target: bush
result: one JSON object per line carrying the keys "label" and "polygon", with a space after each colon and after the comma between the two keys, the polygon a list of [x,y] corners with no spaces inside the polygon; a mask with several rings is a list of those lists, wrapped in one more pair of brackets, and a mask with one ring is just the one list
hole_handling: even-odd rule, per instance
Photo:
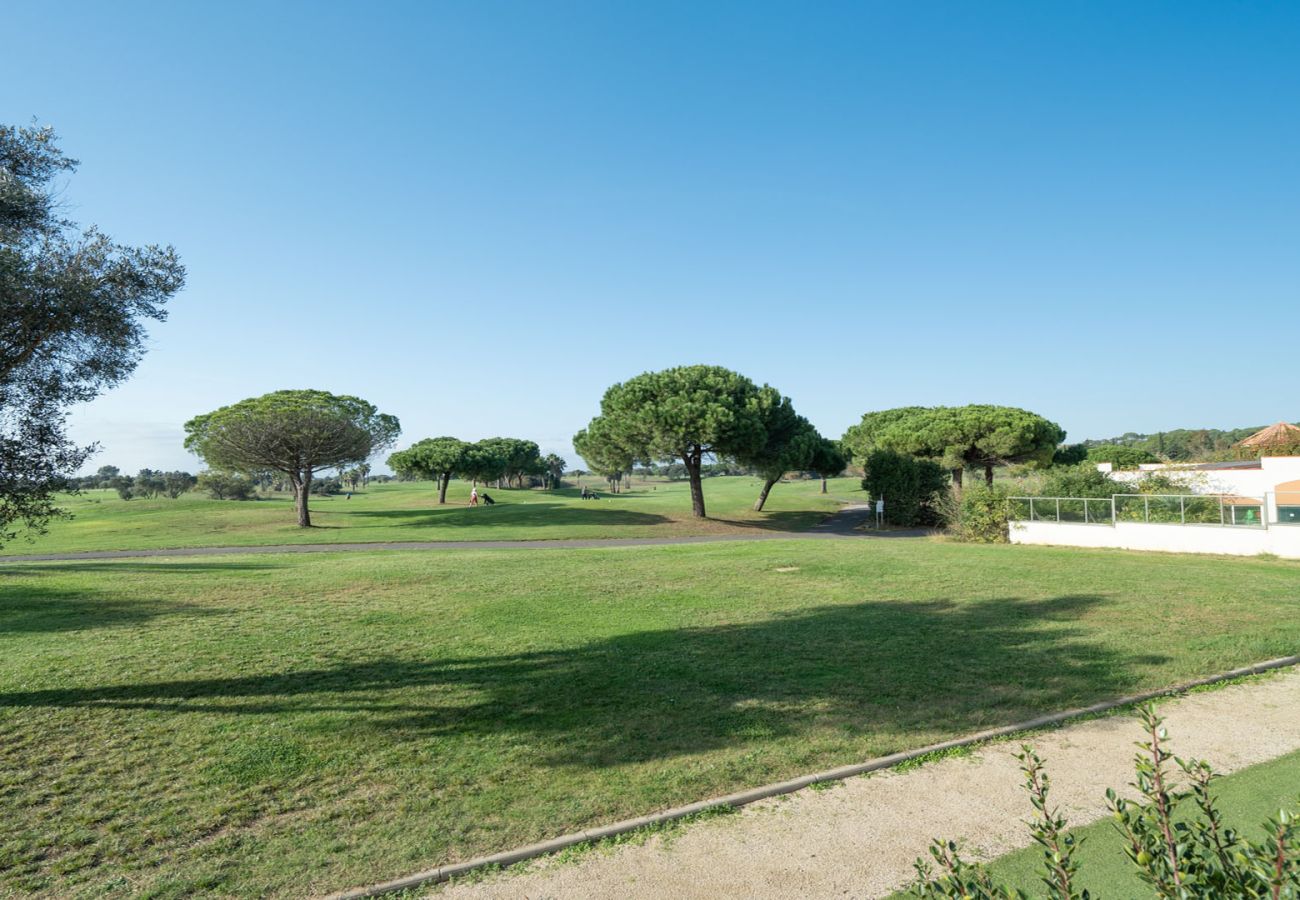
{"label": "bush", "polygon": [[937,524],[941,521],[937,503],[947,486],[944,470],[937,463],[889,450],[874,450],[868,454],[864,462],[865,475],[861,485],[873,501],[885,499],[885,522],[906,527]]}
{"label": "bush", "polygon": [[311,495],[324,496],[331,496],[339,494],[344,490],[340,479],[339,478],[313,480],[310,490]]}
{"label": "bush", "polygon": [[981,543],[1006,543],[1009,539],[1009,528],[1008,489],[1001,485],[988,485],[980,480],[963,487],[960,493],[950,492],[942,503],[943,517],[950,534],[962,541]]}
{"label": "bush", "polygon": [[169,498],[174,499],[195,487],[197,480],[194,475],[183,471],[171,471],[162,474],[163,490]]}
{"label": "bush", "polygon": [[238,474],[208,471],[200,474],[197,479],[197,485],[199,489],[206,490],[212,499],[223,500],[252,500],[256,495],[256,484],[250,479]]}
{"label": "bush", "polygon": [[[1262,839],[1257,842],[1226,826],[1209,788],[1216,775],[1204,761],[1178,759],[1167,750],[1162,722],[1148,705],[1140,710],[1146,738],[1135,762],[1136,786],[1141,800],[1125,800],[1110,789],[1105,793],[1117,827],[1125,839],[1125,853],[1155,898],[1265,898],[1296,897],[1300,889],[1300,840],[1293,813],[1281,812],[1259,829]],[[1036,817],[1029,823],[1032,839],[1043,849],[1043,896],[1065,900],[1085,900],[1090,894],[1077,884],[1079,865],[1073,856],[1080,843],[1067,832],[1067,822],[1049,802],[1050,782],[1041,758],[1026,744],[1018,757]],[[910,895],[925,900],[1028,898],[1025,894],[994,883],[986,867],[962,860],[955,842],[935,841],[929,852],[939,871],[922,858],[915,862],[918,880]],[[1170,785],[1177,768],[1190,789],[1176,792]]]}
{"label": "bush", "polygon": [[1128,493],[1133,492],[1133,487],[1112,478],[1107,474],[1099,471],[1091,464],[1083,464],[1075,467],[1055,467],[1047,473],[1040,486],[1040,495],[1047,497],[1108,498],[1115,494]]}
{"label": "bush", "polygon": [[1117,469],[1136,469],[1141,464],[1160,462],[1158,457],[1148,451],[1134,447],[1119,445],[1102,445],[1088,449],[1086,458],[1089,463],[1110,463]]}
{"label": "bush", "polygon": [[1082,444],[1072,444],[1058,447],[1052,458],[1052,465],[1075,466],[1088,459],[1088,448]]}
{"label": "bush", "polygon": [[121,499],[126,500],[130,500],[135,495],[134,490],[134,485],[135,479],[131,476],[126,476],[118,475],[108,480],[107,487],[116,491]]}

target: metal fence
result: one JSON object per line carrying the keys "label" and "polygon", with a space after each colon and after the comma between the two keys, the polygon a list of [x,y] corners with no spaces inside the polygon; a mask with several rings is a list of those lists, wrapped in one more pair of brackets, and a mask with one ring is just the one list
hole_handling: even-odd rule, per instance
{"label": "metal fence", "polygon": [[[1008,497],[1009,516],[1012,520],[1111,525],[1120,522],[1264,528],[1268,526],[1269,498],[1221,494],[1117,494],[1108,498]],[[1300,524],[1300,494],[1296,494],[1296,506],[1289,506],[1278,499],[1275,522]]]}
{"label": "metal fence", "polygon": [[1012,497],[1008,499],[1011,520],[1020,521],[1041,521],[1112,525],[1115,520],[1115,504],[1113,498],[1033,497]]}

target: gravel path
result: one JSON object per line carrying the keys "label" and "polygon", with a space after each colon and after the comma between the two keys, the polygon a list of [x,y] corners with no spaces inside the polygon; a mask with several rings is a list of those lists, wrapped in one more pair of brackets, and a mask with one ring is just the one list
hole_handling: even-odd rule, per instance
{"label": "gravel path", "polygon": [[652,538],[395,542],[299,544],[255,546],[219,546],[187,548],[84,551],[60,553],[0,556],[0,563],[145,558],[162,558],[293,553],[400,551],[428,551],[502,549],[529,549],[542,550],[650,546],[801,539],[916,537],[929,533],[922,529],[888,531],[873,533],[855,530],[867,520],[864,506],[845,507],[806,532],[762,531],[750,533]]}
{"label": "gravel path", "polygon": [[[536,861],[517,874],[499,875],[481,882],[445,885],[430,892],[440,900],[480,898],[745,898],[868,898],[885,896],[913,880],[911,864],[935,836],[964,840],[972,855],[995,856],[1030,844],[1024,822],[1031,812],[1013,754],[1019,743],[1001,743],[913,770],[854,778],[826,791],[805,791],[745,808],[737,815],[690,825],[666,844],[660,839],[593,852],[575,862]],[[1163,702],[1173,749],[1180,755],[1205,758],[1224,774],[1300,749],[1300,671],[1290,670],[1278,675]],[[1055,801],[1075,826],[1105,816],[1104,788],[1127,785],[1140,728],[1130,716],[1113,716],[1043,733],[1031,741],[1048,762]]]}

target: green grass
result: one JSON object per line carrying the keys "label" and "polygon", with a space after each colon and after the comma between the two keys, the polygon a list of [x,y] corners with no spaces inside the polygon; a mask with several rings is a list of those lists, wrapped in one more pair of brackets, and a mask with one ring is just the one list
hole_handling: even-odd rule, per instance
{"label": "green grass", "polygon": [[[1217,780],[1213,792],[1228,824],[1252,841],[1266,837],[1259,826],[1283,808],[1293,812],[1300,808],[1300,751],[1269,762],[1250,767]],[[1123,839],[1108,818],[1072,830],[1072,834],[1085,839],[1077,857],[1081,864],[1078,886],[1088,889],[1095,898],[1152,897],[1152,889],[1137,877],[1135,868],[1125,855]],[[1042,850],[1034,846],[1001,857],[989,865],[996,881],[1024,890],[1032,896],[1041,894],[1043,889],[1040,879]],[[1177,734],[1172,734],[1172,748],[1177,749]]]}
{"label": "green grass", "polygon": [[750,531],[757,529],[800,530],[817,523],[838,507],[838,500],[864,497],[856,479],[833,479],[827,496],[820,493],[820,481],[798,481],[775,486],[762,514],[751,510],[761,485],[754,477],[718,477],[704,481],[709,520],[691,518],[689,488],[685,482],[636,482],[631,492],[615,495],[601,491],[601,500],[583,502],[577,487],[555,491],[489,489],[497,506],[468,508],[469,484],[453,481],[446,506],[438,506],[433,483],[377,483],[351,497],[311,498],[313,529],[298,529],[291,498],[283,495],[254,501],[216,501],[197,491],[177,499],[121,500],[113,491],[90,491],[62,502],[73,519],[53,522],[47,535],[12,542],[0,549],[0,555],[98,550],[320,543],[401,541],[538,540],[570,538],[659,537]]}
{"label": "green grass", "polygon": [[0,894],[179,896],[188,892],[297,897],[364,883],[751,786],[1293,652],[1300,646],[1296,563],[922,541],[776,542],[565,551],[403,552],[0,564]]}

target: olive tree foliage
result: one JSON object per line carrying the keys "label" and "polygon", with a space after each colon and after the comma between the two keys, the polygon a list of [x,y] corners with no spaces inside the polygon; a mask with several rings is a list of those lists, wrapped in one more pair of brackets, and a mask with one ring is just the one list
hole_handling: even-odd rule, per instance
{"label": "olive tree foliage", "polygon": [[400,475],[425,480],[434,480],[438,487],[438,504],[445,504],[447,488],[451,478],[464,473],[471,445],[454,437],[446,436],[421,440],[406,449],[392,454],[387,461],[388,466]]}
{"label": "olive tree foliage", "polygon": [[200,472],[197,478],[197,487],[208,492],[209,496],[215,500],[236,500],[243,501],[255,499],[257,486],[253,479],[239,474],[217,471]]}
{"label": "olive tree foliage", "polygon": [[585,431],[600,434],[600,443],[614,449],[629,462],[681,459],[686,468],[690,484],[693,516],[706,517],[700,470],[706,456],[743,458],[759,453],[767,437],[760,389],[747,377],[719,366],[695,365],[648,372],[608,388],[601,401],[601,412]]}
{"label": "olive tree foliage", "polygon": [[64,431],[67,406],[89,400],[128,377],[144,353],[145,321],[165,319],[165,303],[183,287],[185,271],[172,247],[118,245],[94,228],[83,230],[58,214],[59,176],[74,171],[78,163],[64,155],[51,128],[0,126],[0,516],[0,541],[13,537],[21,526],[39,533],[51,517],[60,514],[52,498],[95,448],[72,445]]}
{"label": "olive tree foliage", "polygon": [[[1151,897],[1163,900],[1218,900],[1225,897],[1246,900],[1276,900],[1300,896],[1300,838],[1295,810],[1282,810],[1248,835],[1228,826],[1211,788],[1217,775],[1206,761],[1180,759],[1170,752],[1163,722],[1149,705],[1138,710],[1145,737],[1134,760],[1136,799],[1125,799],[1109,788],[1105,795],[1126,856]],[[1050,780],[1044,762],[1028,744],[1017,754],[1034,815],[1029,824],[1031,838],[1041,851],[1040,884],[1033,896],[1061,900],[1088,900],[1091,893],[1080,885],[1079,839],[1068,831],[1068,822],[1051,801]],[[1031,895],[996,882],[985,865],[965,861],[956,842],[935,840],[930,850],[930,860],[916,860],[917,881],[909,895],[922,900],[1027,900]]]}
{"label": "olive tree foliage", "polygon": [[311,526],[308,499],[315,472],[362,463],[394,442],[400,433],[400,424],[395,416],[380,413],[372,404],[356,397],[313,390],[282,390],[243,401],[194,418],[185,424],[185,446],[214,468],[248,474],[272,471],[286,475],[295,497],[299,527]]}
{"label": "olive tree foliage", "polygon": [[1065,432],[1055,423],[1039,415],[1019,408],[978,404],[959,407],[906,407],[865,414],[859,424],[848,429],[842,441],[856,460],[861,461],[874,449],[885,449],[939,461],[951,470],[954,486],[961,487],[963,470],[968,468],[983,469],[986,483],[992,484],[994,467],[1015,463],[1026,463],[1043,466],[1049,465],[1058,445],[1064,440]]}

